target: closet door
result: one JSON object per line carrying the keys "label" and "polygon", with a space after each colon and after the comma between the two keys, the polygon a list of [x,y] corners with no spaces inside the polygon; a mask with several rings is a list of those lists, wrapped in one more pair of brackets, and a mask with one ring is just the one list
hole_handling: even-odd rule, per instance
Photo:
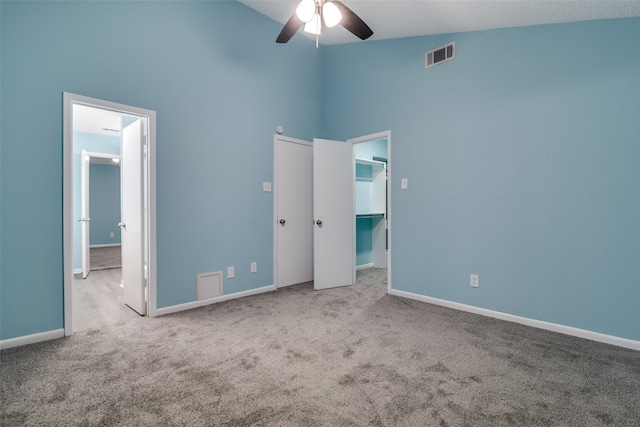
{"label": "closet door", "polygon": [[313,281],[313,250],[312,171],[312,159],[313,151],[310,143],[277,136],[275,151],[276,166],[275,187],[276,213],[275,235],[276,239],[276,270],[275,275],[277,288]]}
{"label": "closet door", "polygon": [[341,141],[314,139],[313,144],[313,197],[314,219],[314,288],[318,290],[353,284],[354,261],[353,257],[354,251],[353,241],[354,233],[354,200],[353,195],[354,169],[353,148],[352,144]]}

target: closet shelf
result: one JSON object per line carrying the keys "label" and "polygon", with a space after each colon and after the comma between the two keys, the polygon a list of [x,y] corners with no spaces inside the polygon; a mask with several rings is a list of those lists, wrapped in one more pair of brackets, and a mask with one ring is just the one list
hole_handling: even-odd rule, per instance
{"label": "closet shelf", "polygon": [[357,213],[356,216],[358,218],[365,218],[372,217],[370,218],[377,217],[384,217],[385,213],[383,212],[372,212],[370,213]]}
{"label": "closet shelf", "polygon": [[386,168],[386,164],[384,162],[376,161],[378,160],[373,160],[357,158],[355,159],[356,163],[372,165],[384,167]]}

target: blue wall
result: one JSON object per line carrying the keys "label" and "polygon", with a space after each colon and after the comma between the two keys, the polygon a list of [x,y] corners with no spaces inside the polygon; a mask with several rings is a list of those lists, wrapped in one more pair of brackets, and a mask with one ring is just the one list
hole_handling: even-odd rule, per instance
{"label": "blue wall", "polygon": [[[640,167],[640,19],[636,18],[497,30],[330,46],[324,48],[324,86],[327,90],[324,104],[328,138],[343,139],[391,128],[392,132],[392,282],[395,289],[636,340],[640,340],[640,285]],[[456,41],[456,60],[424,70],[424,52],[452,41]],[[480,288],[469,287],[469,274],[480,274]],[[400,190],[400,178],[409,178],[409,190]]]}
{"label": "blue wall", "polygon": [[[91,220],[90,225],[90,245],[120,244],[120,230],[117,225],[120,221],[121,217],[120,176],[120,168],[118,165],[90,164],[90,215]],[[110,233],[114,233],[114,237],[110,237]]]}
{"label": "blue wall", "polygon": [[[157,111],[157,196],[158,308],[197,300],[196,274],[236,266],[236,279],[223,281],[226,294],[273,284],[273,193],[262,193],[262,181],[273,181],[273,136],[276,125],[282,125],[287,135],[308,140],[321,134],[321,57],[312,40],[297,36],[284,46],[273,43],[282,26],[237,2],[44,2],[1,2],[1,144],[1,249],[2,253],[0,339],[4,339],[63,328],[62,177],[62,95],[64,91]],[[250,274],[250,262],[258,262],[258,273]]]}
{"label": "blue wall", "polygon": [[373,229],[371,217],[364,217],[360,218],[356,217],[356,266],[360,266],[372,263],[372,231]]}
{"label": "blue wall", "polygon": [[[0,302],[0,339],[63,328],[62,227],[62,91],[66,91],[157,111],[158,307],[164,307],[196,300],[195,274],[236,265],[236,278],[224,281],[225,294],[272,284],[273,194],[261,192],[261,182],[273,180],[273,130],[281,123],[287,135],[308,140],[315,136],[342,139],[392,129],[393,287],[402,290],[608,334],[639,340],[640,260],[640,143],[640,19],[597,21],[348,44],[315,49],[313,41],[297,36],[285,46],[272,42],[282,26],[236,2],[0,2],[1,69],[0,248],[2,255]],[[456,60],[424,70],[424,52],[456,40]],[[470,273],[480,274],[480,289],[469,288]],[[249,274],[249,262],[258,261],[259,273]],[[409,178],[409,190],[399,190],[400,178]]]}

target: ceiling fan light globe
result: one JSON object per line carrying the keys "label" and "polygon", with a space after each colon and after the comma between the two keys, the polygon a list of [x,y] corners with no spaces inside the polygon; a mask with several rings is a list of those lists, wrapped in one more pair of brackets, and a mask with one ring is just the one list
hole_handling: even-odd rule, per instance
{"label": "ceiling fan light globe", "polygon": [[297,7],[296,12],[297,17],[303,22],[308,23],[313,19],[315,12],[315,4],[314,0],[302,0]]}
{"label": "ceiling fan light globe", "polygon": [[312,20],[306,23],[304,29],[305,32],[316,35],[320,35],[321,33],[321,22],[320,17],[318,14],[314,14]]}
{"label": "ceiling fan light globe", "polygon": [[323,16],[324,22],[327,27],[333,27],[340,23],[341,19],[342,19],[342,15],[340,11],[336,5],[331,2],[326,2],[323,6]]}

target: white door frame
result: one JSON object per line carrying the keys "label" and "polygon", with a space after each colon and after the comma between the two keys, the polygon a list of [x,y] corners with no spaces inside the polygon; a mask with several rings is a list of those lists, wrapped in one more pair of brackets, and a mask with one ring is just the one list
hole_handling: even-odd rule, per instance
{"label": "white door frame", "polygon": [[[90,158],[116,159],[120,160],[122,156],[105,153],[89,152],[83,149],[81,153],[81,160],[83,167],[86,167],[86,172],[81,167],[81,189],[80,202],[82,207],[81,212],[85,211],[90,214],[90,210],[88,209],[90,202]],[[85,271],[87,275],[90,271],[90,260],[88,256],[90,244],[90,221],[89,224],[83,224],[87,229],[86,239],[82,239],[82,264],[83,278],[86,278]],[[119,167],[119,162],[112,165]],[[86,218],[85,214],[80,216]]]}
{"label": "white door frame", "polygon": [[[355,149],[355,144],[381,139],[386,139],[387,143],[387,200],[386,213],[388,239],[387,242],[388,246],[387,251],[387,293],[390,293],[392,289],[391,272],[391,223],[392,225],[391,216],[391,175],[392,171],[391,164],[391,130],[389,130],[350,139],[346,141],[352,143]],[[354,188],[354,207],[353,205],[354,219],[353,258],[354,262],[353,271],[353,281],[356,282],[356,270],[355,261],[356,257],[355,218],[355,163],[354,166],[354,178],[353,182]],[[355,162],[355,153],[354,155],[354,164]]]}
{"label": "white door frame", "polygon": [[278,164],[278,141],[282,141],[292,143],[304,145],[311,147],[314,147],[311,142],[276,134],[274,136],[274,181],[273,190],[274,212],[273,222],[274,226],[273,230],[274,234],[273,261],[273,275],[274,273],[273,282],[275,288],[279,288],[278,277],[278,229],[279,224],[277,219],[280,218],[278,210],[278,193],[279,189]]}
{"label": "white door frame", "polygon": [[147,177],[146,199],[148,208],[145,218],[145,237],[148,248],[147,266],[148,270],[148,310],[149,316],[155,316],[157,309],[156,287],[157,283],[156,272],[156,180],[155,175],[156,115],[155,111],[140,108],[70,93],[64,91],[63,96],[63,268],[64,296],[63,303],[65,336],[70,336],[73,332],[72,301],[73,279],[73,104],[83,105],[147,119],[148,128],[146,165]]}

